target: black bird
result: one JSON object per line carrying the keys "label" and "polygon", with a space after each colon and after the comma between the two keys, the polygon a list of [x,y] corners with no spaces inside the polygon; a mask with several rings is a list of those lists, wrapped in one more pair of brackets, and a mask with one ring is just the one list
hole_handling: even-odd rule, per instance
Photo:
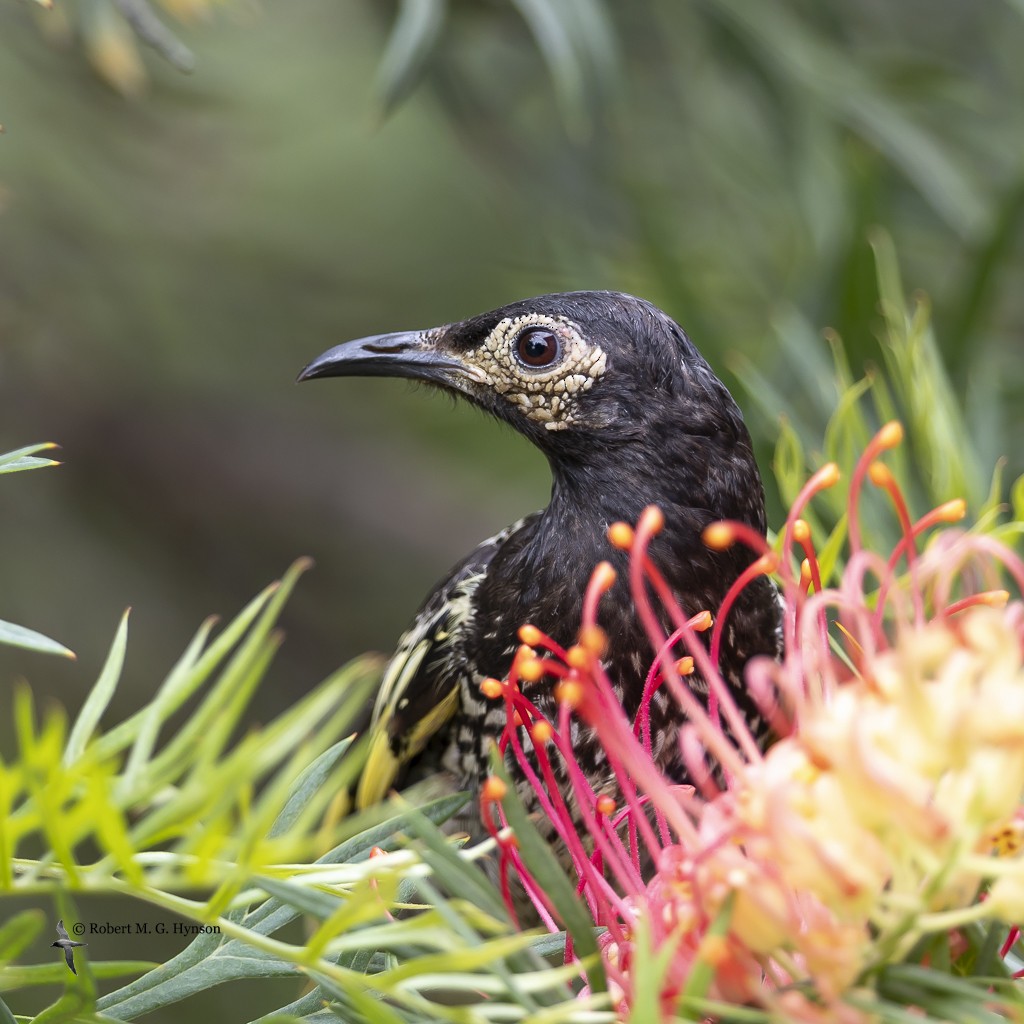
{"label": "black bird", "polygon": [[[355,795],[358,807],[381,799],[418,759],[440,764],[458,787],[476,790],[488,771],[490,743],[501,734],[506,714],[501,698],[490,700],[479,691],[484,677],[506,677],[518,644],[517,627],[530,622],[565,647],[576,640],[585,585],[596,563],[608,558],[619,571],[618,581],[601,602],[600,622],[610,638],[605,664],[630,717],[637,711],[652,653],[635,613],[625,580],[625,556],[608,545],[605,529],[614,521],[635,522],[646,505],[659,505],[666,523],[650,551],[686,611],[716,610],[729,586],[754,557],[742,546],[713,552],[700,540],[703,529],[716,519],[736,519],[765,534],[764,492],[748,433],[732,396],[679,326],[651,303],[619,292],[576,292],[535,297],[447,326],[364,338],[334,347],[306,366],[298,380],[335,376],[398,376],[423,381],[464,398],[514,427],[546,455],[554,478],[549,506],[513,524],[472,551],[427,598],[385,671],[373,712],[370,756]],[[743,689],[742,666],[756,654],[779,655],[781,640],[778,594],[769,579],[761,576],[743,592],[724,630],[720,667],[749,716],[757,715]],[[650,710],[656,756],[670,776],[683,777],[676,739],[680,721],[676,706],[659,690]],[[598,792],[612,779],[601,748],[584,729],[575,740],[576,759]],[[530,696],[552,720],[555,699],[535,686]],[[698,691],[707,690],[703,680],[693,675],[687,681]]]}
{"label": "black bird", "polygon": [[61,918],[58,923],[56,930],[58,936],[58,940],[51,943],[51,947],[57,947],[63,949],[64,955],[67,965],[72,972],[77,975],[74,960],[73,948],[88,945],[82,942],[71,940]]}

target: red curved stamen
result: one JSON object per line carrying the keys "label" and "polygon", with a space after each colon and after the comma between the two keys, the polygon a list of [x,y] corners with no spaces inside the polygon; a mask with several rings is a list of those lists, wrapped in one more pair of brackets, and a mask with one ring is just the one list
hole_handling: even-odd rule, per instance
{"label": "red curved stamen", "polygon": [[737,578],[730,587],[722,601],[713,628],[710,649],[710,660],[715,665],[719,664],[721,640],[725,621],[739,595],[751,581],[762,575],[771,575],[778,566],[778,556],[770,551],[749,565]]}
{"label": "red curved stamen", "polygon": [[[716,693],[729,725],[747,760],[760,760],[761,753],[717,668],[712,664],[707,651],[699,641],[663,577],[645,553],[650,537],[642,529],[643,517],[638,527],[630,565],[631,589],[639,617],[655,649],[661,651],[666,639],[651,604],[645,583],[649,581],[676,628],[682,631],[684,640],[701,676]],[[737,774],[744,762],[736,748],[713,723],[700,703],[682,683],[670,658],[663,654],[660,659],[665,684],[690,721],[699,729],[703,744],[729,774]]]}
{"label": "red curved stamen", "polygon": [[869,442],[856,465],[852,476],[848,500],[849,516],[849,538],[851,554],[856,555],[862,548],[862,542],[859,517],[859,501],[864,478],[867,474],[869,467],[883,451],[896,447],[903,439],[903,429],[899,421],[893,420],[884,425]]}
{"label": "red curved stamen", "polygon": [[[903,536],[898,546],[906,555],[907,565],[911,580],[911,595],[914,606],[915,622],[920,626],[924,621],[924,607],[922,594],[914,581],[914,570],[917,551],[914,543],[916,535],[903,494],[891,472],[883,463],[875,461],[868,467],[868,474],[872,483],[886,491],[895,508]],[[880,618],[884,614],[885,598],[888,592],[891,576],[882,580],[876,610],[876,617]],[[890,556],[890,569],[895,565]]]}
{"label": "red curved stamen", "polygon": [[953,615],[972,607],[985,606],[999,608],[1005,607],[1011,597],[1007,590],[989,590],[959,600],[947,606],[942,614]]}

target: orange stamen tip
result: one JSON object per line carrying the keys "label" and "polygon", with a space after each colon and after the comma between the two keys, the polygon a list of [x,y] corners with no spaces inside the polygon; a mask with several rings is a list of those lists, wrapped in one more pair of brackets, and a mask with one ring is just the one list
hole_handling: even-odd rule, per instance
{"label": "orange stamen tip", "polygon": [[591,664],[591,655],[586,648],[578,644],[570,647],[566,652],[566,660],[568,665],[573,668],[579,670],[584,671],[588,670]]}
{"label": "orange stamen tip", "polygon": [[524,722],[521,713],[517,710],[513,712],[512,720],[512,724],[514,728],[518,728],[524,725]]}
{"label": "orange stamen tip", "polygon": [[841,473],[838,465],[834,462],[830,462],[821,467],[812,478],[815,482],[816,488],[827,488],[835,485],[841,478]]}
{"label": "orange stamen tip", "polygon": [[714,550],[726,550],[735,543],[736,537],[733,527],[728,522],[716,522],[705,528],[702,534],[702,538],[706,546]]}
{"label": "orange stamen tip", "polygon": [[599,814],[606,816],[612,815],[616,809],[616,803],[614,799],[607,795],[601,795],[596,802],[596,808]]}
{"label": "orange stamen tip", "polygon": [[608,646],[608,636],[602,628],[594,624],[588,624],[581,628],[578,639],[578,645],[596,658],[600,658],[606,653]]}
{"label": "orange stamen tip", "polygon": [[489,677],[482,680],[480,687],[483,694],[488,698],[495,699],[503,695],[504,686],[501,681],[493,677]]}
{"label": "orange stamen tip", "polygon": [[811,537],[811,531],[808,523],[803,518],[798,518],[794,520],[792,527],[792,536],[794,540],[802,545],[810,541]]}
{"label": "orange stamen tip", "polygon": [[800,572],[801,584],[805,586],[810,583],[812,577],[811,568],[809,560],[805,558],[801,563]]}
{"label": "orange stamen tip", "polygon": [[544,639],[544,635],[541,630],[535,626],[530,624],[524,624],[518,631],[518,636],[522,643],[534,647],[540,645]]}
{"label": "orange stamen tip", "polygon": [[615,522],[608,527],[607,536],[612,545],[618,549],[627,550],[632,546],[634,538],[634,530],[630,525],[624,522]]}
{"label": "orange stamen tip", "polygon": [[536,682],[542,678],[545,673],[544,665],[541,660],[535,657],[523,657],[518,660],[516,670],[519,678],[525,682],[531,683]]}
{"label": "orange stamen tip", "polygon": [[617,577],[617,573],[610,563],[606,561],[599,562],[593,572],[591,579],[591,584],[597,588],[602,593],[607,591],[614,584]]}
{"label": "orange stamen tip", "polygon": [[980,603],[997,608],[1001,608],[1006,606],[1010,599],[1010,593],[1005,590],[993,590],[977,595]]}
{"label": "orange stamen tip", "polygon": [[966,516],[967,508],[966,502],[963,498],[958,498],[945,503],[939,506],[935,510],[936,517],[939,521],[946,522],[957,522],[961,520]]}
{"label": "orange stamen tip", "polygon": [[676,671],[683,676],[692,674],[695,668],[694,659],[690,656],[683,656],[676,663]]}
{"label": "orange stamen tip", "polygon": [[484,801],[491,802],[497,802],[502,800],[505,796],[507,792],[507,785],[503,780],[496,776],[489,776],[485,781],[482,787],[481,793]]}
{"label": "orange stamen tip", "polygon": [[583,684],[576,680],[562,680],[554,689],[554,696],[559,703],[564,703],[573,709],[577,708],[582,701],[584,692]]}
{"label": "orange stamen tip", "polygon": [[662,510],[657,505],[649,505],[642,512],[639,520],[638,525],[650,534],[657,534],[663,529],[665,520]]}
{"label": "orange stamen tip", "polygon": [[371,847],[371,850],[368,857],[372,858],[377,857],[385,855],[387,851],[382,848],[378,846]]}
{"label": "orange stamen tip", "polygon": [[713,624],[713,617],[709,611],[704,610],[691,617],[688,621],[690,628],[697,632],[702,632],[711,628]]}
{"label": "orange stamen tip", "polygon": [[719,935],[706,935],[700,944],[699,956],[702,961],[714,967],[723,963],[729,956],[728,944],[725,938]]}
{"label": "orange stamen tip", "polygon": [[868,472],[868,476],[872,483],[879,487],[887,487],[895,483],[893,475],[889,469],[885,464],[878,461],[874,461],[869,465]]}
{"label": "orange stamen tip", "polygon": [[774,573],[779,568],[779,556],[773,551],[768,551],[757,559],[754,564],[761,572],[767,575]]}
{"label": "orange stamen tip", "polygon": [[534,723],[530,731],[530,735],[534,744],[546,744],[552,739],[554,730],[550,723],[545,720],[539,720]]}
{"label": "orange stamen tip", "polygon": [[885,449],[889,449],[895,447],[901,443],[904,437],[904,432],[902,424],[898,420],[893,420],[884,425],[879,431],[876,437],[876,441],[879,446]]}

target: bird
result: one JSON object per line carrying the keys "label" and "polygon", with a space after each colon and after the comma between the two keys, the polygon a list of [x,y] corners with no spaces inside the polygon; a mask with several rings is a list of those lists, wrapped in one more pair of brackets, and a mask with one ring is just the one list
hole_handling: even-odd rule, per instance
{"label": "bird", "polygon": [[[599,621],[608,637],[603,664],[628,715],[636,715],[653,655],[629,594],[626,554],[609,546],[605,531],[615,521],[636,522],[646,505],[660,506],[665,524],[649,551],[686,614],[717,609],[731,584],[755,557],[741,545],[714,551],[702,542],[703,529],[719,519],[737,520],[766,535],[765,494],[748,430],[731,394],[679,325],[652,303],[627,294],[602,290],[540,295],[444,326],[360,338],[332,347],[306,365],[297,380],[350,376],[405,377],[462,398],[518,431],[546,456],[553,478],[548,506],[513,523],[472,550],[429,594],[386,666],[372,709],[368,757],[353,796],[357,808],[371,807],[401,782],[438,768],[458,788],[478,793],[491,769],[491,749],[507,723],[503,699],[485,697],[480,688],[484,678],[506,679],[519,643],[518,627],[531,623],[564,648],[573,643],[580,626],[584,590],[595,566],[604,559],[617,568],[617,581],[602,600]],[[757,708],[743,688],[743,666],[756,655],[781,655],[781,613],[777,587],[761,575],[742,590],[723,633],[719,667],[751,723],[758,720]],[[679,747],[680,711],[661,689],[650,705],[654,759],[670,778],[686,781]],[[580,726],[572,737],[576,760],[597,793],[615,781],[595,734]],[[554,689],[534,686],[529,695],[549,720],[556,721]],[[707,693],[707,685],[697,673],[687,678],[694,691]]]}
{"label": "bird", "polygon": [[67,965],[71,972],[77,975],[77,971],[74,964],[74,958],[73,949],[88,944],[70,939],[69,935],[63,923],[63,919],[60,919],[56,928],[58,939],[51,944],[52,947],[57,947],[63,949],[64,955]]}

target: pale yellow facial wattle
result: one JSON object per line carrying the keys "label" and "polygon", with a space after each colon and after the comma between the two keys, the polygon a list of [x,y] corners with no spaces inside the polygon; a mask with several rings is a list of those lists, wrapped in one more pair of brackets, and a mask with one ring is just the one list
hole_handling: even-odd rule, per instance
{"label": "pale yellow facial wattle", "polygon": [[[580,420],[577,397],[590,389],[606,370],[607,355],[598,345],[583,338],[577,326],[567,319],[539,314],[529,314],[502,320],[480,345],[463,353],[461,357],[474,380],[489,387],[520,408],[525,416],[552,431],[565,429]],[[519,334],[529,327],[544,327],[557,335],[561,346],[560,357],[550,366],[532,368],[521,363],[514,351]]]}

